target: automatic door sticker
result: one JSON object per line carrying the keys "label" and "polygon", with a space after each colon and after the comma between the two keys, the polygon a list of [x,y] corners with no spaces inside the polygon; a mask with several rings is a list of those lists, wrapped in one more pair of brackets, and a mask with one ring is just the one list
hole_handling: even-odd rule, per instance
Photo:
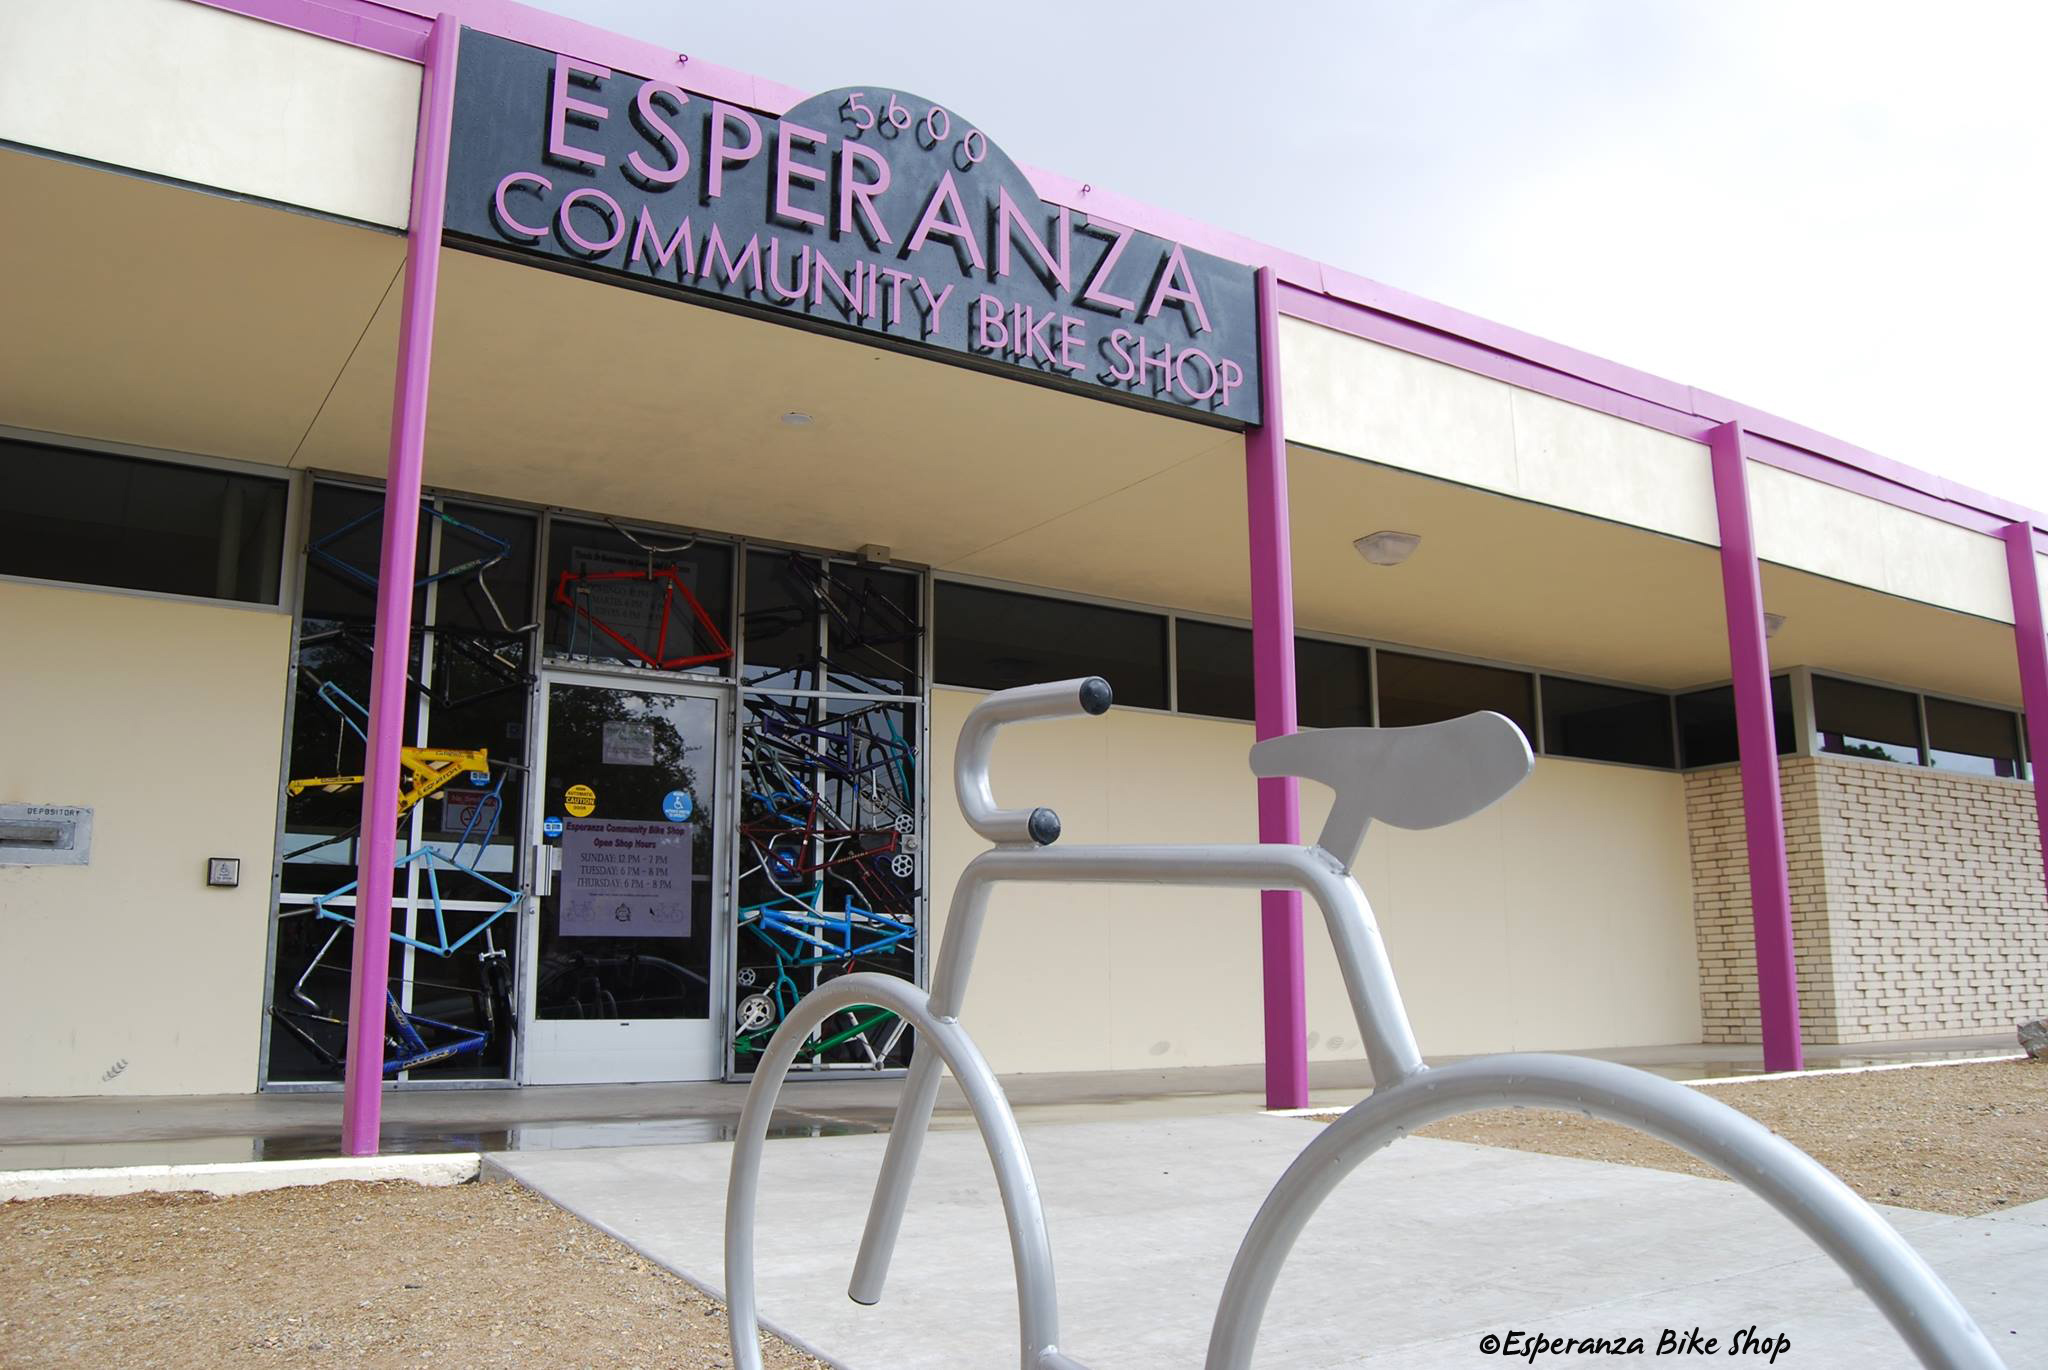
{"label": "automatic door sticker", "polygon": [[582,784],[577,784],[569,787],[564,794],[563,807],[570,816],[580,818],[586,817],[595,811],[595,794],[590,786]]}
{"label": "automatic door sticker", "polygon": [[691,793],[683,790],[673,790],[664,795],[662,801],[662,812],[670,822],[682,822],[689,819],[694,809],[694,803]]}

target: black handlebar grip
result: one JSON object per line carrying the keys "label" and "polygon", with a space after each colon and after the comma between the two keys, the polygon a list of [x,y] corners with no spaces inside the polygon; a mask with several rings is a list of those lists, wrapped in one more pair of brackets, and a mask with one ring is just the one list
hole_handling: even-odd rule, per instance
{"label": "black handlebar grip", "polygon": [[1082,681],[1079,692],[1079,701],[1086,714],[1099,716],[1107,712],[1113,704],[1113,690],[1106,680],[1098,676],[1091,676]]}

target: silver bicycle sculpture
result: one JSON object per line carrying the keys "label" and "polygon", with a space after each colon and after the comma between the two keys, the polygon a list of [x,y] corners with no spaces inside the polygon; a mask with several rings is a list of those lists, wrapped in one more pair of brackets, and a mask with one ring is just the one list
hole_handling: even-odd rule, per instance
{"label": "silver bicycle sculpture", "polygon": [[1206,1370],[1242,1370],[1249,1365],[1268,1299],[1294,1241],[1322,1202],[1355,1167],[1396,1138],[1443,1117],[1503,1106],[1555,1107],[1629,1125],[1690,1152],[1756,1192],[1820,1246],[1876,1304],[1925,1367],[1990,1370],[2003,1364],[1963,1306],[1896,1231],[1821,1164],[1736,1110],[1657,1075],[1611,1063],[1563,1055],[1505,1054],[1425,1068],[1370,907],[1351,869],[1372,820],[1410,829],[1440,827],[1477,813],[1510,792],[1533,768],[1522,732],[1501,714],[1481,713],[1422,727],[1337,729],[1268,739],[1250,749],[1251,770],[1260,777],[1294,776],[1330,787],[1336,800],[1315,844],[1053,846],[1061,826],[1050,808],[1002,809],[992,792],[988,764],[998,729],[1011,723],[1104,713],[1113,701],[1108,683],[1093,677],[1004,690],[982,700],[963,725],[954,762],[959,804],[970,827],[996,845],[971,861],[957,884],[929,992],[887,975],[864,972],[833,979],[804,997],[775,1032],[759,1061],[735,1139],[726,1213],[726,1289],[736,1370],[761,1370],[754,1260],[755,1214],[766,1130],[785,1075],[809,1034],[833,1014],[862,1005],[889,1009],[916,1028],[916,1043],[848,1291],[857,1303],[878,1303],[942,1077],[949,1068],[965,1096],[992,1160],[1011,1245],[1018,1294],[1021,1370],[1086,1370],[1061,1348],[1053,1258],[1035,1179],[1006,1095],[958,1019],[992,887],[1003,882],[1132,883],[1298,890],[1315,900],[1327,924],[1376,1083],[1372,1094],[1319,1132],[1277,1181],[1242,1241],[1220,1299],[1206,1355]]}

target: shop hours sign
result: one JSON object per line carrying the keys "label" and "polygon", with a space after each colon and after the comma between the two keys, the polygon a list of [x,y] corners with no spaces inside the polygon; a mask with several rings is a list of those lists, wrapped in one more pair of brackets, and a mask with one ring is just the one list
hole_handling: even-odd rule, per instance
{"label": "shop hours sign", "polygon": [[447,212],[448,232],[500,251],[539,254],[645,288],[650,285],[1035,380],[1234,425],[1259,421],[1256,312],[1252,269],[1039,197],[1027,179],[977,124],[949,107],[893,89],[845,88],[809,98],[779,118],[582,60],[466,30],[459,59]]}
{"label": "shop hours sign", "polygon": [[624,822],[572,818],[564,821],[559,898],[559,935],[573,936],[687,938],[692,932],[693,827],[688,824]]}

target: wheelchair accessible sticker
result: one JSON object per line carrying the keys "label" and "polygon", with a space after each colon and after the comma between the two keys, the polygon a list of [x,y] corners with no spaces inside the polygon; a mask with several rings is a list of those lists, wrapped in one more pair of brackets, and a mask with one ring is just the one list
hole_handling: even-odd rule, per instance
{"label": "wheelchair accessible sticker", "polygon": [[583,784],[569,786],[564,794],[563,807],[570,816],[580,818],[588,817],[595,809],[595,795],[592,788]]}
{"label": "wheelchair accessible sticker", "polygon": [[694,801],[689,791],[673,790],[664,795],[662,801],[662,812],[670,822],[683,822],[690,818],[694,807]]}

